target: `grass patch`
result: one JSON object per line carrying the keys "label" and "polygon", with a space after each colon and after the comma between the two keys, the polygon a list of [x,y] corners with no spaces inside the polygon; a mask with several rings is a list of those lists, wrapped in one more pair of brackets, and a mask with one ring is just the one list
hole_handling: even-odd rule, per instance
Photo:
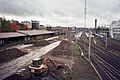
{"label": "grass patch", "polygon": [[104,46],[104,45],[100,40],[98,37],[94,37],[94,38],[96,42],[96,44],[101,45],[99,46]]}
{"label": "grass patch", "polygon": [[81,54],[80,46],[78,44],[74,43],[73,44],[71,47],[71,51],[72,49],[73,56],[80,56]]}
{"label": "grass patch", "polygon": [[72,72],[68,74],[67,79],[68,80],[75,80],[75,76],[73,75],[76,75]]}
{"label": "grass patch", "polygon": [[64,39],[65,35],[60,35],[59,37],[60,39]]}

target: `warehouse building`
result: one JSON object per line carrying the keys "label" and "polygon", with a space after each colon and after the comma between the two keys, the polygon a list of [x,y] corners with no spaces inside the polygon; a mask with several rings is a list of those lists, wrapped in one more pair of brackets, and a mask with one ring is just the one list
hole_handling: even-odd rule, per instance
{"label": "warehouse building", "polygon": [[8,32],[0,33],[0,46],[3,46],[5,44],[13,44],[18,42],[22,42],[26,41],[40,39],[38,40],[49,38],[53,36],[54,36],[54,32],[45,30],[20,30],[22,31],[12,32]]}
{"label": "warehouse building", "polygon": [[110,34],[111,38],[113,38],[119,40],[120,40],[120,20],[116,21],[113,21],[110,26]]}
{"label": "warehouse building", "polygon": [[26,35],[25,40],[30,40],[39,39],[43,39],[48,38],[54,36],[54,32],[45,30],[27,30],[29,31],[25,30],[23,31],[18,31],[18,32]]}
{"label": "warehouse building", "polygon": [[16,32],[3,32],[5,33],[0,33],[0,45],[8,44],[12,44],[10,43],[14,44],[13,43],[23,41],[25,36],[27,35]]}

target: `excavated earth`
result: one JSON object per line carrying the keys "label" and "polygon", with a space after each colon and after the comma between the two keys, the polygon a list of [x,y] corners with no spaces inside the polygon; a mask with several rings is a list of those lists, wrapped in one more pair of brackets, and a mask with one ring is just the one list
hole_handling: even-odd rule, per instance
{"label": "excavated earth", "polygon": [[26,44],[33,44],[34,47],[45,46],[50,44],[49,41],[43,40],[34,40],[32,41],[28,41],[23,43]]}
{"label": "excavated earth", "polygon": [[26,52],[24,52],[16,48],[11,48],[13,49],[9,49],[1,51],[0,52],[0,63],[1,63],[5,62],[10,61],[24,55],[28,53]]}
{"label": "excavated earth", "polygon": [[[32,46],[23,48],[21,49],[17,48],[17,45],[8,47],[1,48],[0,53],[0,63],[8,62],[12,60],[20,57],[24,55],[29,54],[27,53],[31,50],[35,50],[36,49],[50,44],[50,42],[45,40],[32,40],[34,41],[29,41],[22,43],[24,44],[19,44],[19,46],[28,45],[26,44],[30,45],[28,44],[34,44]],[[52,41],[52,43],[53,43],[53,42]]]}
{"label": "excavated earth", "polygon": [[49,70],[40,75],[36,75],[36,76],[31,75],[29,70],[27,65],[21,69],[21,74],[18,73],[19,71],[13,75],[3,80],[100,80],[93,68],[92,68],[90,64],[87,60],[80,56],[80,54],[74,54],[74,52],[71,46],[74,44],[64,40],[63,39],[59,46],[49,52],[43,56],[41,57],[44,58],[49,58],[55,61],[56,65],[60,68],[59,69],[55,69],[57,68],[52,64],[50,63],[48,64]]}

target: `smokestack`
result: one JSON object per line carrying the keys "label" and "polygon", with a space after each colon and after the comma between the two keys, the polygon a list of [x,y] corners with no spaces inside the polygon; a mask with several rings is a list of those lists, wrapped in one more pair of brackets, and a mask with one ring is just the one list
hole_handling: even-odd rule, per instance
{"label": "smokestack", "polygon": [[95,30],[97,27],[97,19],[95,19]]}

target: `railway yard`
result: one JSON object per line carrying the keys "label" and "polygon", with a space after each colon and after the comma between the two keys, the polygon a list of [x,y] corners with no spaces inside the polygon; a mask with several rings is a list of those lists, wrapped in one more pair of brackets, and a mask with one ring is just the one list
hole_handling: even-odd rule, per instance
{"label": "railway yard", "polygon": [[120,80],[120,0],[63,0],[0,0],[0,80]]}
{"label": "railway yard", "polygon": [[[58,38],[46,41],[46,40],[44,41],[42,41],[41,45],[37,43],[41,41],[39,41],[36,43],[40,46],[31,45],[29,44],[33,44],[34,40],[33,42],[26,42],[23,47],[23,44],[21,44],[10,47],[11,48],[3,51],[1,49],[1,53],[6,51],[10,52],[8,51],[12,49],[20,50],[22,52],[17,54],[22,54],[18,56],[14,56],[15,52],[13,55],[14,50],[10,53],[8,54],[10,55],[6,54],[4,55],[9,57],[8,58],[8,59],[3,61],[2,59],[0,70],[1,74],[0,73],[1,79],[3,78],[5,80],[39,80],[37,79],[46,80],[77,80],[81,79],[90,80],[99,80],[99,78],[96,73],[87,60],[81,57],[81,53],[80,49],[78,45],[72,41],[68,40],[66,40],[62,37],[63,38]],[[25,61],[24,57],[27,58],[31,51],[38,51],[38,49],[46,47],[48,45],[53,44],[59,41],[61,41],[61,43],[55,48],[49,51],[44,55],[39,57],[45,58],[47,57],[54,60],[57,64],[58,65],[62,65],[61,69],[57,70],[52,64],[47,65],[49,66],[49,68],[48,72],[36,77],[31,76],[30,72],[28,68],[28,66],[30,63],[29,58],[28,60],[26,59]],[[14,64],[16,66],[12,67],[12,66],[14,66],[10,64]],[[9,75],[5,72],[9,71]],[[12,54],[12,57],[14,58],[11,58],[10,54]],[[23,62],[27,62],[27,64],[25,63]],[[24,54],[22,53],[27,52]],[[32,57],[34,57],[33,54]],[[17,62],[17,63],[14,62],[18,61]],[[44,46],[43,43],[43,42],[44,42]],[[12,71],[10,70],[13,69]],[[36,52],[35,54],[37,54]],[[30,55],[29,57],[31,57]],[[10,56],[10,60],[9,58]],[[20,60],[21,59],[23,60]]]}
{"label": "railway yard", "polygon": [[[19,43],[15,45],[9,45],[9,47],[4,46],[0,48],[0,79],[5,80],[119,80],[120,78],[120,51],[119,46],[120,48],[120,43],[114,40],[108,38],[108,44],[106,48],[105,45],[105,41],[101,37],[94,34],[93,33],[93,37],[91,39],[91,47],[90,62],[88,59],[89,38],[86,36],[85,32],[80,32],[76,39],[75,34],[68,34],[67,36],[67,40],[66,38],[63,34],[63,36],[59,36],[47,39],[39,40],[33,40]],[[31,74],[31,73],[28,66],[30,65],[32,59],[37,58],[37,57],[44,58],[48,58],[54,60],[55,64],[60,67],[59,68],[58,70],[53,64],[50,63],[46,66],[48,66],[48,70],[45,72],[36,76]]]}
{"label": "railway yard", "polygon": [[[119,80],[120,78],[120,68],[119,70],[120,64],[120,58],[119,54],[120,56],[119,45],[120,47],[119,42],[109,39],[108,42],[107,49],[105,46],[105,41],[102,40],[104,39],[97,36],[94,37],[92,37],[91,46],[91,55],[90,57],[91,65],[92,63],[97,70],[99,74],[101,79],[106,80]],[[84,33],[81,38],[78,40],[78,44],[81,46],[84,46],[82,47],[86,54],[85,55],[87,58],[88,56],[88,46],[89,44],[88,39],[89,41],[88,37],[85,37]],[[97,40],[95,43],[94,38],[97,38]],[[81,42],[84,42],[85,45],[81,44]]]}

